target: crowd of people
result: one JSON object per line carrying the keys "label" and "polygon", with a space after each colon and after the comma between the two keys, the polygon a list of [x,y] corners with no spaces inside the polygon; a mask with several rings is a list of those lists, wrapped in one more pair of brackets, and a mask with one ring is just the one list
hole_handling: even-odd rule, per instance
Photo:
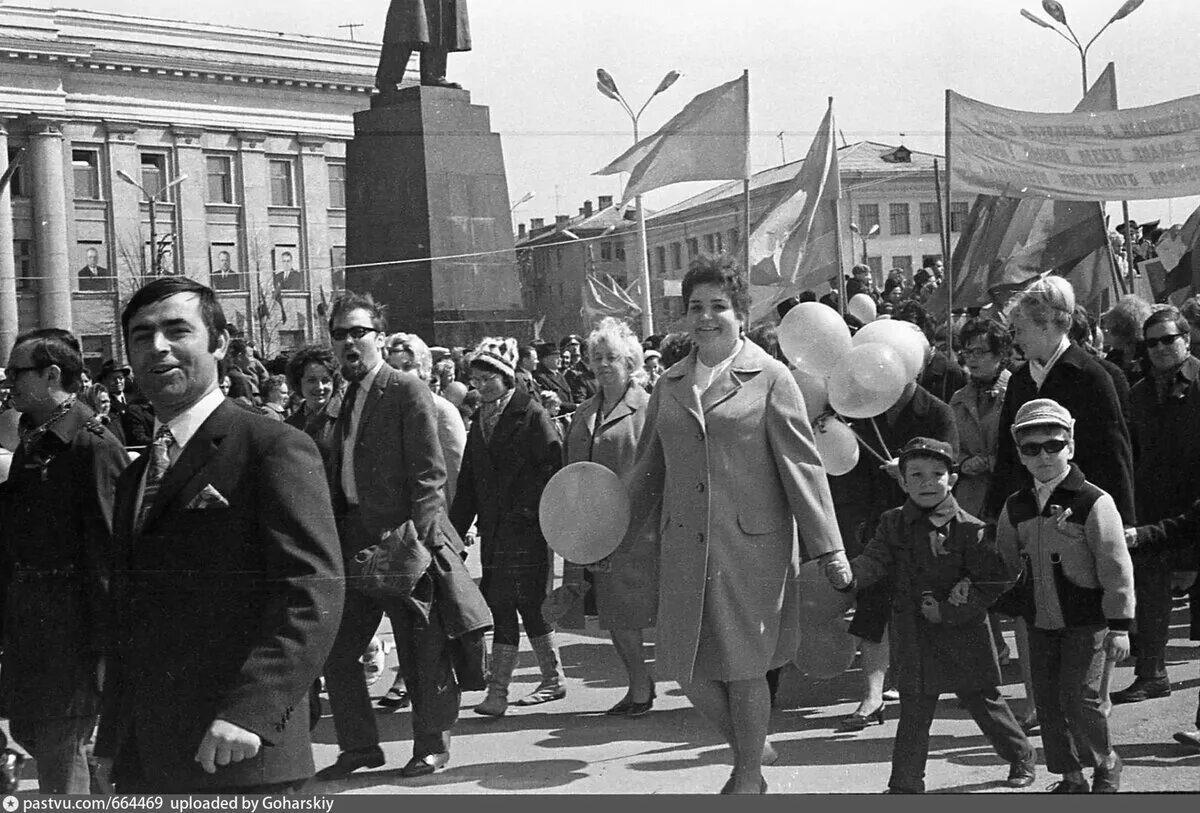
{"label": "crowd of people", "polygon": [[[0,709],[17,743],[36,759],[40,792],[294,792],[313,776],[329,781],[386,763],[368,686],[382,673],[381,618],[390,622],[399,669],[379,707],[412,707],[413,751],[400,776],[425,776],[446,766],[464,691],[484,692],[472,713],[492,717],[565,697],[568,688],[555,634],[598,618],[625,670],[627,693],[606,714],[641,717],[653,711],[657,681],[673,680],[730,747],[734,765],[721,793],[767,793],[762,767],[779,758],[767,735],[780,670],[798,657],[801,564],[813,560],[835,591],[851,596],[862,681],[860,704],[839,725],[851,733],[883,722],[889,702],[900,701],[889,793],[923,792],[929,735],[940,693],[955,693],[1006,764],[1011,788],[1034,784],[1038,756],[1028,737],[1039,728],[1052,793],[1117,792],[1122,770],[1106,708],[1170,695],[1165,653],[1174,598],[1191,592],[1192,639],[1200,638],[1197,586],[1200,442],[1200,303],[1158,307],[1127,296],[1096,320],[1060,276],[1037,279],[1002,307],[936,324],[926,307],[941,281],[937,268],[893,273],[877,292],[868,267],[855,266],[845,295],[868,294],[882,317],[911,321],[931,339],[926,363],[884,415],[847,422],[870,451],[844,476],[826,473],[802,393],[779,349],[777,320],[750,325],[748,285],[732,258],[697,258],[681,284],[686,310],[679,332],[642,339],[615,318],[553,343],[486,336],[473,347],[431,347],[414,333],[389,333],[384,310],[367,294],[345,293],[329,310],[329,341],[266,360],[230,330],[212,289],[183,277],[159,278],[136,292],[121,315],[129,366],[108,362],[90,382],[76,336],[52,327],[20,334],[5,368],[5,401],[21,418],[0,506],[4,601]],[[566,562],[556,590],[554,557],[538,520],[542,491],[560,468],[586,460],[612,469],[629,491],[631,521],[615,552],[594,564]],[[315,772],[309,730],[322,713],[326,692],[340,755]],[[523,629],[542,676],[530,694],[508,696]],[[999,692],[1001,663],[1019,659],[1027,700],[1016,714]],[[1106,671],[1133,653],[1134,684],[1106,696]],[[841,306],[836,291],[780,303],[779,319],[799,300]],[[1195,727],[1175,739],[1200,749],[1200,707]],[[467,576],[466,557],[479,557],[482,580]],[[1016,626],[1012,647],[1001,634],[1002,616]]]}

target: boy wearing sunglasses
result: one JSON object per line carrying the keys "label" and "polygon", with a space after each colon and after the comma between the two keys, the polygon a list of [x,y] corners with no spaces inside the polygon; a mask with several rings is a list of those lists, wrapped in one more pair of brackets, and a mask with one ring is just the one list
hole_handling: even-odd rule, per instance
{"label": "boy wearing sunglasses", "polygon": [[[1125,543],[1122,519],[1111,496],[1085,479],[1083,471],[1070,462],[1074,452],[1074,420],[1068,410],[1052,399],[1042,398],[1029,401],[1017,411],[1011,430],[1022,465],[1033,475],[1034,484],[1009,496],[997,524],[997,547],[1020,578],[1015,589],[1030,631],[1031,664],[1037,712],[1041,725],[1047,771],[1064,776],[1050,791],[1056,793],[1113,793],[1119,789],[1122,763],[1113,748],[1102,703],[1101,684],[1107,658],[1117,663],[1129,655],[1129,629],[1134,617],[1133,567]],[[1096,767],[1090,788],[1082,773],[1084,764]]]}

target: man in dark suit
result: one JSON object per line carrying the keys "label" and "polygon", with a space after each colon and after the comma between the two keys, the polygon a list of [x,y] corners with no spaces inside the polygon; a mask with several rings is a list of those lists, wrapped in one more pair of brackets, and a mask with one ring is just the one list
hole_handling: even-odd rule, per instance
{"label": "man in dark suit", "polygon": [[1112,378],[1093,356],[1069,341],[1068,332],[1072,324],[1075,301],[1072,285],[1061,277],[1050,275],[1034,282],[1018,294],[1008,306],[1015,340],[1029,361],[1010,377],[999,421],[996,463],[982,513],[985,520],[996,521],[1008,496],[1033,482],[1018,457],[1010,432],[1018,408],[1034,398],[1049,398],[1058,402],[1076,418],[1074,460],[1090,481],[1111,495],[1126,525],[1135,525],[1133,465],[1130,437]]}
{"label": "man in dark suit", "polygon": [[336,542],[332,508],[317,446],[301,431],[241,410],[222,396],[216,375],[229,343],[224,316],[212,290],[182,276],[157,278],[136,293],[122,312],[122,328],[135,374],[156,415],[153,443],[119,480],[114,515],[116,650],[108,675],[97,744],[98,777],[123,793],[281,793],[298,787],[313,774],[307,692],[321,670],[336,634],[344,595],[344,573]]}
{"label": "man in dark suit", "polygon": [[99,257],[98,250],[94,247],[88,247],[85,252],[85,265],[78,272],[79,291],[84,292],[106,292],[112,290],[114,278],[107,268],[99,265]]}
{"label": "man in dark suit", "polygon": [[561,402],[561,412],[565,414],[574,412],[578,404],[573,399],[570,385],[561,371],[562,359],[559,347],[552,342],[537,344],[538,363],[532,374],[536,391],[530,394],[539,395],[541,391],[550,391],[555,393]]}
{"label": "man in dark suit", "polygon": [[[444,521],[444,457],[438,440],[436,411],[431,391],[419,378],[397,371],[384,362],[386,327],[383,312],[370,296],[348,293],[333,302],[329,330],[344,379],[350,381],[336,427],[342,442],[334,445],[329,472],[343,555],[348,560],[411,520],[418,540],[430,547],[441,516]],[[360,660],[385,611],[392,622],[401,673],[405,675],[412,706],[413,756],[401,770],[401,777],[426,776],[448,764],[451,729],[458,717],[461,693],[452,665],[450,640],[443,625],[448,598],[434,593],[425,603],[402,599],[378,599],[358,590],[352,580],[347,588],[342,624],[324,672],[340,751],[336,762],[317,773],[320,780],[342,779],[359,769],[383,766],[385,760]],[[461,542],[452,539],[456,554],[461,553]]]}

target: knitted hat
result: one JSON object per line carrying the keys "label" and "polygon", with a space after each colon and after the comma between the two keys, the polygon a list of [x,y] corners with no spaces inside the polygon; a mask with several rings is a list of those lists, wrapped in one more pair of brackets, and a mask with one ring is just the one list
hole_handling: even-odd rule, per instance
{"label": "knitted hat", "polygon": [[485,338],[476,349],[470,360],[471,365],[483,366],[501,373],[514,379],[517,360],[517,340],[509,338]]}
{"label": "knitted hat", "polygon": [[1046,397],[1029,401],[1018,409],[1011,430],[1014,437],[1022,430],[1034,427],[1059,427],[1071,432],[1075,422],[1068,410],[1057,402]]}

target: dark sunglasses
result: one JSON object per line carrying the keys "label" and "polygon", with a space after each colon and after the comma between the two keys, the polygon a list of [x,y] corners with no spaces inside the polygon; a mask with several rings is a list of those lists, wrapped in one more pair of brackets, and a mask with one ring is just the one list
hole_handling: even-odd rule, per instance
{"label": "dark sunglasses", "polygon": [[1183,337],[1185,334],[1179,333],[1153,338],[1147,338],[1143,340],[1144,346],[1149,349],[1161,345],[1165,346],[1169,345],[1179,338]]}
{"label": "dark sunglasses", "polygon": [[344,341],[349,337],[355,340],[361,339],[370,333],[377,332],[376,328],[363,326],[355,326],[350,328],[338,328],[330,331],[331,338],[336,341]]}
{"label": "dark sunglasses", "polygon": [[1043,450],[1049,454],[1057,454],[1067,447],[1068,441],[1056,439],[1039,443],[1031,442],[1019,444],[1018,448],[1022,456],[1029,457],[1037,457]]}

